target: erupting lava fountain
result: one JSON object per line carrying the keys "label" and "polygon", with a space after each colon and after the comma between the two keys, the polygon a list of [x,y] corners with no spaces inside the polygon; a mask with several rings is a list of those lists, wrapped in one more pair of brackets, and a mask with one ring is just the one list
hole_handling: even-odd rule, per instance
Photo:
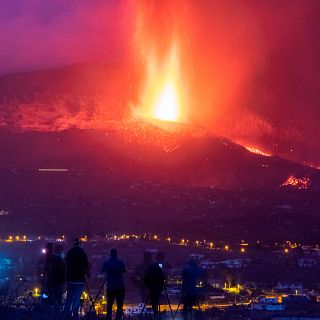
{"label": "erupting lava fountain", "polygon": [[153,55],[147,63],[147,71],[146,80],[142,94],[141,102],[141,106],[138,111],[138,115],[144,118],[151,118],[165,121],[178,122],[182,123],[186,122],[187,118],[185,91],[182,81],[177,47],[174,43],[163,61],[159,62]]}

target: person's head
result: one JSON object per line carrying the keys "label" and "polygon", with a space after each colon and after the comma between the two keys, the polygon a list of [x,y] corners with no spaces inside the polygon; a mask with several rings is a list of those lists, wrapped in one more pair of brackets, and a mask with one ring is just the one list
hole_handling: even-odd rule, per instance
{"label": "person's head", "polygon": [[73,246],[76,247],[80,247],[81,245],[81,240],[79,238],[75,238],[73,241]]}
{"label": "person's head", "polygon": [[110,257],[117,257],[117,253],[118,255],[117,250],[116,248],[115,248],[111,248],[109,252]]}
{"label": "person's head", "polygon": [[48,256],[49,255],[53,254],[53,243],[51,242],[46,244],[45,252]]}
{"label": "person's head", "polygon": [[143,256],[143,260],[147,262],[151,261],[152,259],[152,253],[149,251],[144,251]]}
{"label": "person's head", "polygon": [[196,259],[194,258],[190,258],[188,261],[188,266],[196,266],[198,264]]}
{"label": "person's head", "polygon": [[160,251],[157,253],[157,261],[159,262],[163,262],[165,260],[165,256],[164,252]]}
{"label": "person's head", "polygon": [[64,251],[63,246],[59,244],[55,244],[54,249],[54,254],[59,255],[57,256],[62,256],[64,255]]}

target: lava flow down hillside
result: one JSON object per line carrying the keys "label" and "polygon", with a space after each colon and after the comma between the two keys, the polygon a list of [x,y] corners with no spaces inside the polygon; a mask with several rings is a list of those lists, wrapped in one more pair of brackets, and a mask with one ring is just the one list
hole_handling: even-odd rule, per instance
{"label": "lava flow down hillside", "polygon": [[274,190],[280,188],[307,189],[316,189],[320,181],[320,175],[318,170],[275,157],[253,153],[225,138],[214,136],[206,131],[192,126],[160,121],[147,121],[143,119],[132,119],[124,121],[112,121],[108,130],[96,130],[72,129],[54,132],[45,132],[29,131],[22,134],[4,131],[0,132],[0,168],[13,170],[17,168],[36,171],[42,168],[66,169],[73,171],[93,171],[102,173],[108,171],[120,177],[173,185],[226,189],[255,189]]}

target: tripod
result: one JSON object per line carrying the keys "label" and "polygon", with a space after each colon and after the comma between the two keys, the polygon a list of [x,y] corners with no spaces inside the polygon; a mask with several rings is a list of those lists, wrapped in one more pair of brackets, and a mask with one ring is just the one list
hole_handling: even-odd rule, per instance
{"label": "tripod", "polygon": [[[159,299],[163,290],[164,291],[169,307],[172,318],[173,320],[174,318],[174,316],[170,300],[168,294],[166,286],[164,281],[163,285],[163,289],[159,292],[154,292],[155,294],[159,294]],[[147,298],[139,315],[138,320],[141,320],[141,318],[145,309],[153,294],[152,291],[154,290],[150,290],[149,294]],[[158,319],[155,320],[160,320],[160,303],[158,303],[157,308],[157,313]],[[154,313],[154,310],[153,311]],[[155,317],[155,314],[154,315]]]}
{"label": "tripod", "polygon": [[99,290],[94,299],[93,299],[88,285],[86,281],[85,283],[88,293],[90,302],[89,315],[89,319],[91,319],[92,311],[92,309],[95,316],[96,314],[95,307],[95,303],[96,303],[98,298],[102,291],[107,281],[107,279],[106,278],[103,282],[103,283]]}
{"label": "tripod", "polygon": [[[191,308],[187,314],[186,317],[188,317],[189,312],[191,315],[192,308],[194,304],[196,304],[201,315],[202,320],[204,320],[204,316],[199,303],[198,296],[197,295],[190,297],[191,301],[189,301],[191,306]],[[174,319],[176,318],[177,314],[182,303],[184,300],[184,305],[186,302],[186,296],[184,295],[182,295],[180,301],[179,300],[178,306],[173,318]]]}

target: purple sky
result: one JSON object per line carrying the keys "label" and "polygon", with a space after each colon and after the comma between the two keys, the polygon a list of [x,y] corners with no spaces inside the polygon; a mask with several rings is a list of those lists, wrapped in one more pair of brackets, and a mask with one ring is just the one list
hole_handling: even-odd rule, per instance
{"label": "purple sky", "polygon": [[122,22],[120,16],[122,6],[120,5],[121,1],[113,0],[22,0],[0,0],[0,41],[1,45],[0,56],[0,74],[57,66],[83,61],[122,59],[123,49],[120,44],[123,33]]}

